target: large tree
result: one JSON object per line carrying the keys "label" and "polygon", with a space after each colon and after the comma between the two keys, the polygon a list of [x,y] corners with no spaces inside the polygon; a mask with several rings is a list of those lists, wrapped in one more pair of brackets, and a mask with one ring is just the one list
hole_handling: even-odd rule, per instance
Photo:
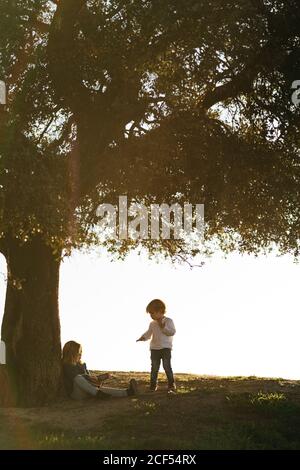
{"label": "large tree", "polygon": [[[116,202],[119,195],[126,195],[133,200],[143,202],[188,202],[205,204],[206,245],[192,248],[175,240],[139,241],[153,253],[158,251],[180,258],[219,247],[228,252],[232,250],[259,253],[275,247],[282,253],[293,253],[297,258],[299,247],[299,107],[291,99],[293,81],[300,79],[299,34],[300,6],[296,0],[212,0],[118,0],[1,0],[0,7],[0,78],[5,81],[8,89],[7,104],[0,112],[0,249],[7,261],[8,275],[5,310],[1,335],[6,344],[9,377],[20,404],[42,404],[58,398],[61,380],[58,298],[59,268],[62,257],[73,248],[98,241],[96,206],[102,202]],[[104,242],[110,251],[123,255],[139,243],[129,240]]]}

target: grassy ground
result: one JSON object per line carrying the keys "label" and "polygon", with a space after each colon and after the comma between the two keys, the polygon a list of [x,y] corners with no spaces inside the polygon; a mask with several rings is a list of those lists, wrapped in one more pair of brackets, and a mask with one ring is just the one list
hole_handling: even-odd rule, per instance
{"label": "grassy ground", "polygon": [[147,391],[148,375],[140,373],[113,373],[118,377],[106,385],[119,386],[126,385],[130,377],[134,377],[139,381],[141,393],[137,398],[111,399],[107,401],[97,401],[93,399],[83,402],[66,401],[50,407],[30,409],[0,409],[0,449],[162,449],[300,449],[300,382],[280,379],[264,379],[253,377],[206,377],[181,374],[177,375],[178,394],[168,396],[162,376],[161,390],[152,395]]}

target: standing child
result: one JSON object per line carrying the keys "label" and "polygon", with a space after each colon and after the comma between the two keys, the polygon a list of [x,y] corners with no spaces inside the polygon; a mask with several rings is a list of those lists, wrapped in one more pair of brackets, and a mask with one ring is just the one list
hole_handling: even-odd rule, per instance
{"label": "standing child", "polygon": [[148,305],[146,309],[147,313],[149,313],[153,321],[151,322],[147,331],[136,341],[146,341],[151,338],[150,346],[151,354],[151,376],[150,391],[157,391],[157,379],[160,366],[162,360],[164,369],[168,380],[168,392],[175,392],[176,388],[171,363],[171,354],[173,338],[176,332],[174,324],[171,318],[165,317],[166,306],[160,299],[153,299]]}

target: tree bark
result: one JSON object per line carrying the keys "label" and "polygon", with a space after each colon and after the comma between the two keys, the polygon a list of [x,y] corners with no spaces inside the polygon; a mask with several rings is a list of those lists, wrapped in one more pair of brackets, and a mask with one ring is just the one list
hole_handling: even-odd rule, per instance
{"label": "tree bark", "polygon": [[57,399],[62,388],[60,326],[59,318],[58,297],[60,256],[55,255],[40,237],[36,237],[31,241],[21,245],[15,240],[9,240],[5,252],[7,263],[8,278],[4,316],[2,325],[1,336],[6,346],[6,360],[9,379],[9,388],[15,403],[21,406],[35,406],[44,405]]}

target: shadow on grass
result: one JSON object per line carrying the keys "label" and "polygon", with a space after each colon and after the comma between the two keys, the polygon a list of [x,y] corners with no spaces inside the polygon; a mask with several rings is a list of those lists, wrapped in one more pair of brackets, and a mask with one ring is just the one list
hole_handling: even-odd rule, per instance
{"label": "shadow on grass", "polygon": [[[178,394],[167,395],[163,382],[159,392],[152,394],[146,392],[148,383],[146,379],[140,380],[142,393],[139,397],[124,400],[124,407],[118,400],[118,407],[111,401],[105,413],[101,412],[101,404],[92,402],[83,406],[76,403],[71,407],[61,408],[62,426],[55,425],[55,418],[51,419],[52,409],[47,410],[43,424],[38,413],[33,414],[35,421],[23,423],[30,436],[30,448],[43,449],[103,449],[107,450],[124,449],[166,450],[195,449],[203,450],[276,449],[300,449],[300,390],[299,383],[280,379],[271,379],[236,377],[219,378],[215,377],[196,377],[187,375],[178,378]],[[8,434],[3,428],[2,433],[4,444],[0,443],[2,449],[8,441]],[[126,373],[117,377],[119,381],[129,382]],[[80,421],[74,420],[74,411],[80,414]],[[84,424],[80,430],[80,423]]]}
{"label": "shadow on grass", "polygon": [[209,391],[199,393],[192,387],[184,387],[176,396],[150,399],[135,399],[132,411],[107,419],[100,431],[94,430],[83,436],[75,432],[52,431],[47,433],[39,430],[36,436],[38,447],[44,449],[134,449],[157,450],[196,449],[203,450],[217,449],[221,450],[232,449],[300,449],[300,404],[291,402],[283,393],[266,393],[260,392],[252,394],[245,393],[222,396],[220,401],[216,401],[216,397]]}

